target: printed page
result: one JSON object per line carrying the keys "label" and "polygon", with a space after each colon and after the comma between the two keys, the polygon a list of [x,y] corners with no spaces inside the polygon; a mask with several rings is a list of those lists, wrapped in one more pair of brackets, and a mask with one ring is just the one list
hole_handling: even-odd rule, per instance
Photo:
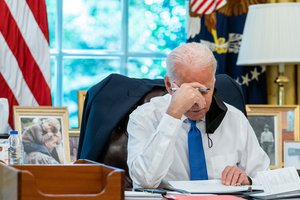
{"label": "printed page", "polygon": [[289,168],[284,168],[273,170],[258,172],[256,177],[254,178],[263,186],[264,190],[264,193],[267,195],[276,194],[298,190],[300,190],[300,180],[299,176],[295,167],[287,167]]}

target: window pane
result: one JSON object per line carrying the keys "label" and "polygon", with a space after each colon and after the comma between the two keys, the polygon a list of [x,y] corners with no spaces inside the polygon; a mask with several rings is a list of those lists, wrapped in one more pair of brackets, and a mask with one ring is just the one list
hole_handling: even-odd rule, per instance
{"label": "window pane", "polygon": [[129,45],[130,51],[162,51],[168,53],[172,49],[176,47],[180,44],[186,42],[185,27],[186,15],[185,0],[130,0],[129,15]]}
{"label": "window pane", "polygon": [[55,0],[46,0],[47,12],[48,23],[49,33],[50,44],[50,48],[56,48],[56,44],[55,29],[57,20],[56,19],[56,11],[57,1]]}
{"label": "window pane", "polygon": [[81,49],[96,49],[119,50],[121,45],[121,5],[120,0],[88,0],[90,1],[82,0],[63,0],[63,48],[70,49],[70,48]]}
{"label": "window pane", "polygon": [[63,63],[64,68],[63,77],[63,106],[68,106],[70,127],[74,128],[78,126],[78,111],[77,90],[86,90],[92,86],[99,82],[107,76],[112,73],[119,73],[120,69],[120,59],[65,59]]}
{"label": "window pane", "polygon": [[166,59],[164,58],[129,58],[128,61],[128,75],[129,77],[142,78],[148,78],[152,79],[159,78],[163,78],[166,72]]}

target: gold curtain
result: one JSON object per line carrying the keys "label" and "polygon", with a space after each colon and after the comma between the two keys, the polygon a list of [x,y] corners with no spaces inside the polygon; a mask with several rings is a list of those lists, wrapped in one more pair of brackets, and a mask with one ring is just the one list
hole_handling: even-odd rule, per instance
{"label": "gold curtain", "polygon": [[[296,81],[300,79],[300,71],[299,66],[295,65],[285,65],[285,74],[288,78],[289,79],[289,83],[285,85],[286,104],[300,104],[300,81]],[[278,104],[278,86],[274,81],[276,78],[278,74],[278,69],[277,65],[272,67],[267,67],[267,90],[268,104]],[[300,2],[300,0],[268,0],[269,3],[273,3],[292,2]]]}

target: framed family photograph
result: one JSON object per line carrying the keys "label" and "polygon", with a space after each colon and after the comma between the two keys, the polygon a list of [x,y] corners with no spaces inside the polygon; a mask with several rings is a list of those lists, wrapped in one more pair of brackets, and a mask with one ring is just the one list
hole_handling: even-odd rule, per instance
{"label": "framed family photograph", "polygon": [[[280,132],[282,140],[281,147],[283,149],[284,142],[289,141],[298,141],[300,140],[300,136],[299,129],[300,131],[299,118],[300,114],[299,113],[299,105],[281,105],[283,106],[275,105],[246,105],[247,114],[249,112],[262,112],[266,113],[275,112],[279,112],[280,114],[281,119],[280,123],[281,127]],[[282,155],[282,161],[283,159],[283,153]]]}
{"label": "framed family photograph", "polygon": [[279,112],[268,113],[260,112],[250,111],[246,114],[248,114],[248,119],[250,123],[253,128],[256,135],[259,143],[263,150],[266,152],[270,159],[270,168],[272,169],[277,168],[281,168],[282,166],[282,159],[281,136],[280,132],[281,128],[281,124],[280,126],[281,117]]}
{"label": "framed family photograph", "polygon": [[70,129],[69,132],[69,137],[70,153],[70,159],[72,163],[76,161],[77,159],[77,155],[79,142],[80,130],[78,129]]}
{"label": "framed family photograph", "polygon": [[7,137],[6,139],[4,139],[0,138],[0,161],[5,162],[3,163],[9,164],[8,157],[8,153],[9,145]]}
{"label": "framed family photograph", "polygon": [[66,107],[58,107],[44,106],[34,107],[14,106],[14,119],[15,129],[21,134],[24,148],[24,164],[65,164],[70,163],[69,134],[68,111]]}
{"label": "framed family photograph", "polygon": [[284,143],[284,166],[287,167],[294,167],[298,170],[300,170],[300,142],[298,141],[287,141],[285,142]]}
{"label": "framed family photograph", "polygon": [[81,127],[82,116],[83,112],[84,103],[87,92],[86,90],[79,90],[78,93],[78,127]]}

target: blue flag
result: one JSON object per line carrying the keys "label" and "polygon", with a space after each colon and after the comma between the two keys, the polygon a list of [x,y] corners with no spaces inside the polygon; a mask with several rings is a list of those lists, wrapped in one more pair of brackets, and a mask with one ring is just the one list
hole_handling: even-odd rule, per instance
{"label": "blue flag", "polygon": [[218,63],[217,74],[227,74],[237,81],[242,87],[244,93],[246,104],[263,104],[267,103],[266,78],[265,67],[257,66],[237,66],[236,64],[244,26],[247,14],[244,7],[235,5],[233,4],[242,4],[241,2],[237,3],[231,3],[227,2],[223,7],[208,14],[192,13],[190,9],[191,17],[190,18],[189,37],[188,42],[200,42],[205,44],[213,51]]}

